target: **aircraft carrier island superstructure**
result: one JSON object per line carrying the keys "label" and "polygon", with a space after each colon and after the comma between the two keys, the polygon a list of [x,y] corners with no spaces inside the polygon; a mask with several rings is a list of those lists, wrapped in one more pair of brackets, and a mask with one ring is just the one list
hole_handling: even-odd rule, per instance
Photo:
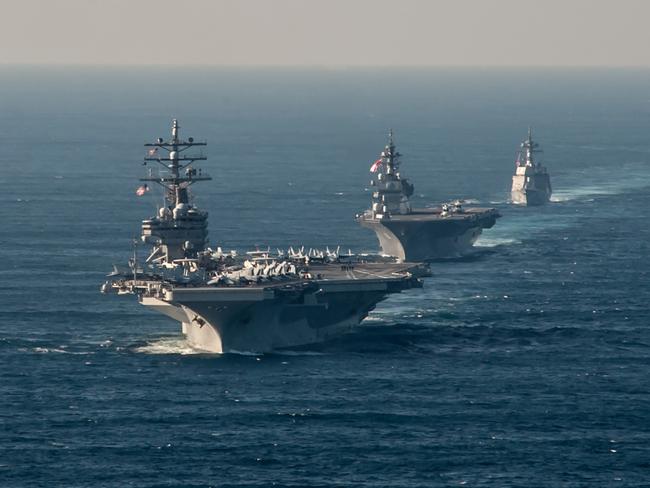
{"label": "aircraft carrier island superstructure", "polygon": [[[140,259],[135,249],[128,266],[121,270],[116,266],[101,290],[106,293],[135,294],[141,303],[178,321],[190,345],[198,349],[218,353],[234,350],[260,352],[318,342],[350,330],[361,322],[376,305],[390,294],[422,286],[421,276],[429,275],[425,265],[381,261],[367,262],[351,254],[341,255],[338,251],[290,250],[286,252],[253,251],[242,256],[207,247],[207,212],[201,210],[190,200],[189,189],[194,183],[211,178],[196,167],[196,162],[207,158],[190,152],[207,143],[180,139],[178,122],[174,119],[171,139],[149,144],[145,163],[161,165],[163,169],[157,177],[152,170],[143,181],[160,185],[165,193],[165,203],[155,216],[142,222],[142,241],[152,247],[148,257]],[[149,189],[146,183],[138,189],[138,194],[145,194]]]}
{"label": "aircraft carrier island superstructure", "polygon": [[545,167],[539,162],[534,160],[534,154],[543,152],[539,148],[539,144],[532,140],[532,130],[529,128],[527,139],[521,143],[521,150],[517,152],[517,156],[515,164],[515,173],[512,178],[512,182],[511,199],[513,203],[530,206],[537,206],[546,204],[550,199],[552,192],[550,180],[550,176]]}
{"label": "aircraft carrier island superstructure", "polygon": [[356,216],[357,221],[363,226],[373,230],[378,237],[382,253],[396,257],[400,261],[424,261],[460,257],[471,252],[475,242],[481,234],[483,229],[492,227],[500,215],[495,208],[464,207],[460,201],[443,204],[435,208],[412,208],[409,198],[413,195],[414,186],[399,174],[400,155],[396,150],[391,130],[388,142],[380,156],[369,169],[375,175],[370,184],[373,190],[371,208]]}

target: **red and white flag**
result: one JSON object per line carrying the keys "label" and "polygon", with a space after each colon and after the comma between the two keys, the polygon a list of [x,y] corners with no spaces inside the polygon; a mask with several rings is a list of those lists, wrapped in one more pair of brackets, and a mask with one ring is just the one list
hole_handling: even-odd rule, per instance
{"label": "red and white flag", "polygon": [[378,169],[382,162],[382,159],[380,158],[374,162],[370,168],[370,172],[373,173],[375,173]]}
{"label": "red and white flag", "polygon": [[150,190],[148,186],[149,185],[144,184],[136,189],[136,195],[138,196],[142,196],[147,192]]}
{"label": "red and white flag", "polygon": [[155,147],[153,148],[148,150],[148,155],[151,156],[155,155],[157,153],[158,149],[159,148]]}

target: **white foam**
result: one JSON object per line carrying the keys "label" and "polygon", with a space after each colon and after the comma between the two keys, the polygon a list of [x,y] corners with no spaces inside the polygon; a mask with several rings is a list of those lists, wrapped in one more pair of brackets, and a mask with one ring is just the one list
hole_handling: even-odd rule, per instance
{"label": "white foam", "polygon": [[622,164],[617,170],[617,174],[623,175],[624,179],[612,180],[612,171],[611,167],[603,168],[593,168],[588,175],[582,175],[583,179],[577,182],[584,182],[584,177],[588,176],[595,184],[571,186],[571,180],[575,178],[571,178],[567,181],[563,180],[563,184],[568,185],[565,189],[559,188],[554,190],[551,200],[553,202],[561,202],[584,199],[595,196],[599,196],[616,195],[625,193],[631,190],[644,188],[650,185],[650,172],[648,169],[648,163],[644,161],[637,161],[637,162]]}
{"label": "white foam", "polygon": [[385,320],[381,317],[374,315],[370,315],[364,319],[363,322],[381,322]]}
{"label": "white foam", "polygon": [[147,354],[187,355],[198,354],[206,354],[206,352],[192,347],[189,344],[184,338],[174,337],[167,337],[165,338],[161,338],[134,349],[135,352]]}
{"label": "white foam", "polygon": [[60,348],[35,347],[31,350],[34,352],[43,354],[48,353],[71,354],[69,355],[87,355],[94,354],[94,352],[88,351],[70,351]]}
{"label": "white foam", "polygon": [[484,248],[491,248],[510,245],[522,243],[518,240],[513,238],[486,237],[481,236],[475,243],[475,247]]}
{"label": "white foam", "polygon": [[251,357],[260,356],[260,352],[250,351],[246,351],[234,350],[235,349],[226,351],[227,354],[229,354],[245,356]]}
{"label": "white foam", "polygon": [[563,202],[589,198],[587,197],[600,196],[615,195],[626,190],[624,187],[617,188],[612,186],[609,187],[605,186],[585,186],[583,187],[579,187],[568,190],[556,190],[551,197],[551,202]]}

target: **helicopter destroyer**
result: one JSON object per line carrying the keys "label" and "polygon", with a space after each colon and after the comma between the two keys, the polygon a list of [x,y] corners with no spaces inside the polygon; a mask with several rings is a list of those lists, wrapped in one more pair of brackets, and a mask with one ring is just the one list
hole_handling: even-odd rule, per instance
{"label": "helicopter destroyer", "polygon": [[136,246],[128,268],[115,268],[102,288],[104,293],[135,294],[141,303],[178,321],[190,345],[198,349],[218,353],[234,350],[256,351],[260,352],[318,342],[349,330],[361,322],[376,305],[390,294],[422,286],[422,276],[430,274],[424,265],[389,262],[365,262],[350,253],[344,255],[334,251],[278,251],[277,257],[268,251],[253,251],[240,258],[235,252],[228,253],[208,247],[207,214],[191,202],[189,191],[191,184],[212,179],[195,166],[197,161],[207,159],[202,154],[192,155],[189,150],[207,143],[180,139],[178,122],[174,118],[171,139],[166,141],[160,138],[154,143],[144,145],[148,148],[144,163],[158,163],[165,169],[156,177],[151,170],[136,193],[143,194],[149,191],[148,182],[160,185],[165,193],[165,203],[155,216],[142,222],[141,242],[152,246],[149,256],[139,262]]}
{"label": "helicopter destroyer", "polygon": [[473,245],[481,234],[483,229],[492,227],[500,215],[495,208],[464,207],[461,201],[446,203],[434,208],[412,208],[409,198],[413,194],[414,186],[399,174],[400,154],[396,150],[391,129],[388,143],[369,170],[375,175],[370,183],[373,188],[371,208],[356,216],[356,220],[364,227],[371,229],[376,233],[383,253],[395,257],[400,261],[426,261],[448,258],[456,258],[467,254],[472,251]]}
{"label": "helicopter destroyer", "polygon": [[550,180],[550,176],[546,168],[539,162],[534,160],[534,154],[543,152],[539,148],[539,144],[532,140],[532,131],[529,127],[527,138],[520,144],[521,148],[517,153],[515,165],[515,173],[512,178],[512,182],[511,199],[513,203],[530,206],[537,206],[546,204],[550,199],[552,192]]}

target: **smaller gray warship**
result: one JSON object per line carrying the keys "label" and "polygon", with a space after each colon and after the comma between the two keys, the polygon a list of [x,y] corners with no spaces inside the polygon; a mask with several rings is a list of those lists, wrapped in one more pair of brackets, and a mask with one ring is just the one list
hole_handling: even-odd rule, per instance
{"label": "smaller gray warship", "polygon": [[413,194],[414,186],[401,176],[399,170],[401,155],[396,150],[391,129],[388,143],[369,170],[375,175],[370,183],[373,189],[371,207],[355,217],[360,225],[373,230],[378,237],[382,253],[395,257],[400,261],[426,261],[449,258],[457,258],[472,252],[473,245],[481,234],[483,229],[492,227],[500,215],[495,208],[465,207],[461,201],[446,203],[434,208],[412,209],[409,198]]}
{"label": "smaller gray warship", "polygon": [[160,185],[165,193],[165,203],[153,217],[142,221],[141,241],[151,246],[148,257],[140,259],[136,247],[127,267],[115,267],[102,287],[102,293],[135,294],[141,304],[177,320],[190,345],[200,350],[219,353],[232,350],[261,352],[319,342],[348,331],[361,322],[376,305],[390,294],[422,286],[421,276],[430,275],[426,266],[382,260],[370,262],[365,258],[336,251],[298,250],[278,251],[277,255],[264,251],[251,251],[240,257],[236,253],[208,248],[207,214],[191,201],[189,190],[194,183],[212,179],[195,165],[206,156],[191,153],[194,147],[207,144],[179,138],[179,124],[174,118],[171,139],[149,144],[145,162],[163,167],[157,177],[151,170],[136,193],[142,195],[149,191],[148,183]]}
{"label": "smaller gray warship", "polygon": [[532,140],[532,131],[529,127],[527,138],[521,143],[521,148],[517,153],[515,165],[515,173],[512,178],[511,201],[516,204],[531,206],[537,206],[546,204],[550,199],[552,192],[549,173],[547,171],[546,167],[539,162],[534,160],[534,155],[542,152],[538,144]]}

